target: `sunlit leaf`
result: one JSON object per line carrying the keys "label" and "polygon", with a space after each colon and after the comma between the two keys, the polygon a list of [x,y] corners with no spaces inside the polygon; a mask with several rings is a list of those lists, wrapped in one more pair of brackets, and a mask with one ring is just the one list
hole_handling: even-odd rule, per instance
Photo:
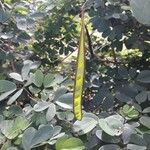
{"label": "sunlit leaf", "polygon": [[10,73],[9,76],[14,79],[18,81],[23,82],[23,80],[20,74],[16,73]]}
{"label": "sunlit leaf", "polygon": [[56,143],[56,150],[64,150],[62,149],[67,150],[84,150],[85,148],[84,144],[83,143],[80,139],[73,137],[70,138],[64,137],[60,138]]}
{"label": "sunlit leaf", "polygon": [[13,95],[8,101],[7,104],[10,105],[15,102],[18,97],[22,94],[23,90],[24,89],[21,89]]}

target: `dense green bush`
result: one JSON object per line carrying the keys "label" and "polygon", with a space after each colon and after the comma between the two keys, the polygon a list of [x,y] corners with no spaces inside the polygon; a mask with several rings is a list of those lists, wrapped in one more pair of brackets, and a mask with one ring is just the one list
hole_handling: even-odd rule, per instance
{"label": "dense green bush", "polygon": [[83,97],[83,119],[80,121],[75,121],[73,113],[73,92],[75,64],[75,58],[73,57],[67,61],[71,54],[76,52],[78,47],[80,8],[85,1],[79,0],[68,0],[46,1],[39,0],[35,1],[4,0],[0,2],[0,67],[0,150],[64,150],[82,150],[86,149],[93,150],[117,150],[121,149],[138,150],[145,150],[150,149],[150,91],[149,86],[150,82],[149,57],[149,18],[150,14],[149,9],[149,0],[131,0],[90,0],[85,3],[85,19],[87,28],[89,32],[87,43],[85,86],[85,91]]}

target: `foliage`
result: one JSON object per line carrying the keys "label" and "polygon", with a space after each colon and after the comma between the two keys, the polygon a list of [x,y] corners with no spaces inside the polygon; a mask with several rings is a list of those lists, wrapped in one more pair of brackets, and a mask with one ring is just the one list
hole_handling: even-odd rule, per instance
{"label": "foliage", "polygon": [[40,0],[36,1],[4,0],[0,2],[0,102],[0,149],[3,150],[39,150],[49,150],[53,149],[60,150],[64,149],[69,150],[78,149],[101,150],[118,149],[143,150],[150,149],[150,93],[149,85],[150,81],[149,58],[149,0],[143,0],[141,5],[141,0],[88,0],[85,4],[85,20],[87,28],[89,32],[90,39],[86,38],[87,44],[85,86],[83,98],[83,119],[80,121],[76,121],[72,110],[73,106],[73,86],[75,66],[75,56],[67,61],[71,54],[76,52],[78,47],[80,8],[83,4],[83,0],[66,1],[68,0],[46,1]]}

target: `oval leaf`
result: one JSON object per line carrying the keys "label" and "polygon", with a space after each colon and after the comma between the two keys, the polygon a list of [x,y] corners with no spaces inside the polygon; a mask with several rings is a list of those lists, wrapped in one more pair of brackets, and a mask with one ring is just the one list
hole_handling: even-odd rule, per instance
{"label": "oval leaf", "polygon": [[56,104],[60,106],[61,107],[65,108],[66,109],[72,109],[73,98],[73,94],[71,93],[66,93],[68,94],[64,94],[61,96],[56,100]]}
{"label": "oval leaf", "polygon": [[139,119],[141,124],[150,129],[150,117],[144,116],[143,116]]}
{"label": "oval leaf", "polygon": [[150,0],[141,0],[143,1],[139,0],[131,0],[130,3],[132,9],[133,15],[139,22],[146,25],[150,25],[150,8],[149,10],[150,6]]}
{"label": "oval leaf", "polygon": [[128,150],[146,150],[147,149],[146,146],[142,146],[133,144],[128,144],[127,147]]}
{"label": "oval leaf", "polygon": [[103,131],[112,136],[118,136],[122,134],[123,130],[123,120],[120,120],[120,116],[118,115],[112,115],[114,116],[110,116],[104,119],[99,119],[99,125],[102,129]]}
{"label": "oval leaf", "polygon": [[7,80],[0,80],[0,93],[5,92],[11,91],[16,89],[16,85],[12,82]]}
{"label": "oval leaf", "polygon": [[65,137],[58,139],[56,143],[56,150],[64,150],[62,149],[67,150],[84,150],[85,148],[85,147],[83,143],[80,139],[73,137],[69,138]]}
{"label": "oval leaf", "polygon": [[148,99],[148,95],[147,91],[142,91],[142,92],[138,94],[135,98],[138,103],[141,104],[141,103],[146,101]]}
{"label": "oval leaf", "polygon": [[44,79],[44,87],[46,88],[51,87],[55,78],[54,74],[50,74],[50,73],[46,75]]}
{"label": "oval leaf", "polygon": [[[146,83],[150,83],[150,70],[143,70],[143,72],[142,70],[138,76],[137,75],[137,79],[139,82]],[[138,1],[139,1],[140,0],[138,0]]]}
{"label": "oval leaf", "polygon": [[46,109],[50,106],[50,103],[48,102],[37,102],[39,103],[35,104],[33,108],[34,108],[34,111],[39,112],[40,112]]}
{"label": "oval leaf", "polygon": [[55,104],[51,103],[49,106],[48,111],[47,109],[46,117],[47,121],[51,121],[54,117],[56,113],[56,108]]}
{"label": "oval leaf", "polygon": [[85,116],[85,113],[81,121],[77,121],[73,124],[73,128],[74,132],[79,133],[77,134],[81,135],[85,134],[89,132],[96,127],[97,123],[98,123],[97,119],[93,118],[92,116],[88,115]]}
{"label": "oval leaf", "polygon": [[120,150],[120,147],[118,145],[114,144],[107,144],[109,145],[105,145],[99,148],[99,150]]}
{"label": "oval leaf", "polygon": [[33,78],[32,82],[38,87],[41,87],[43,83],[44,77],[44,75],[41,70],[37,70],[34,75]]}
{"label": "oval leaf", "polygon": [[18,81],[23,82],[23,80],[20,74],[16,73],[10,73],[9,76],[14,79]]}
{"label": "oval leaf", "polygon": [[8,101],[7,104],[10,105],[15,102],[18,97],[22,94],[23,90],[24,89],[21,89],[13,95]]}

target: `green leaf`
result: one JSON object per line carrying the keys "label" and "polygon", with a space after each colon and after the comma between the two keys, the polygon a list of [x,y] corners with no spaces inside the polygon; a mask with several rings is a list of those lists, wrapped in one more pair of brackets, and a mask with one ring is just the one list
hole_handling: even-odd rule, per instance
{"label": "green leaf", "polygon": [[131,125],[127,123],[125,124],[124,124],[122,136],[123,144],[125,144],[129,143],[131,135],[132,135],[135,130],[135,128],[139,126],[139,123],[137,122],[133,123]]}
{"label": "green leaf", "polygon": [[10,78],[12,78],[18,81],[23,82],[23,80],[20,74],[14,72],[9,74]]}
{"label": "green leaf", "polygon": [[56,140],[64,136],[65,134],[65,132],[61,132],[63,133],[60,133],[52,138],[48,141],[48,144],[52,145],[56,143],[58,141]]}
{"label": "green leaf", "polygon": [[142,91],[142,92],[138,94],[135,98],[138,103],[141,104],[141,103],[146,101],[148,98],[148,92],[146,91]]}
{"label": "green leaf", "polygon": [[73,137],[69,138],[65,137],[61,137],[63,138],[58,139],[56,143],[56,150],[84,150],[85,148],[84,144],[83,143],[80,139]]}
{"label": "green leaf", "polygon": [[32,117],[32,122],[36,124],[36,126],[38,126],[42,124],[46,124],[47,122],[45,114],[46,113],[40,112],[36,113],[34,113]]}
{"label": "green leaf", "polygon": [[25,150],[30,150],[30,149],[35,147],[35,146],[44,142],[45,142],[52,137],[54,132],[53,132],[54,130],[52,126],[46,125],[41,127],[37,130],[32,127],[28,128],[24,133],[22,139],[23,146]]}
{"label": "green leaf", "polygon": [[18,5],[14,8],[16,12],[22,14],[22,15],[26,15],[28,12],[28,8],[21,5]]}
{"label": "green leaf", "polygon": [[20,128],[20,130],[24,130],[29,126],[29,122],[25,117],[19,116],[14,120],[14,122],[13,126],[16,127],[14,128],[19,130]]}
{"label": "green leaf", "polygon": [[59,97],[56,101],[56,104],[63,108],[68,109],[72,109],[73,105],[72,107],[73,103],[73,94],[71,93],[66,93],[68,94],[64,94]]}
{"label": "green leaf", "polygon": [[132,98],[124,94],[125,93],[116,92],[116,95],[115,96],[119,101],[124,102],[128,102],[132,101]]}
{"label": "green leaf", "polygon": [[133,119],[138,118],[139,114],[139,112],[135,109],[133,109],[129,114],[128,112],[128,117]]}
{"label": "green leaf", "polygon": [[44,79],[44,75],[41,70],[37,70],[34,75],[33,78],[32,82],[38,87],[41,87],[43,83]]}
{"label": "green leaf", "polygon": [[15,119],[13,120],[6,120],[1,123],[1,130],[4,135],[9,139],[13,139],[20,134],[21,134],[22,131],[26,129],[29,125],[29,123],[27,119],[23,117],[20,116]]}
{"label": "green leaf", "polygon": [[66,134],[63,132],[64,133],[60,133],[62,128],[61,126],[55,126],[53,130],[53,138],[52,136],[48,142],[51,146],[52,145],[56,143],[57,139],[62,137]]}
{"label": "green leaf", "polygon": [[63,81],[62,85],[66,87],[71,87],[75,84],[74,83],[73,79],[72,79],[68,77],[68,78]]}
{"label": "green leaf", "polygon": [[50,106],[50,103],[45,101],[41,102],[37,102],[39,103],[35,104],[33,108],[34,108],[34,111],[39,112],[40,112],[46,109]]}
{"label": "green leaf", "polygon": [[55,80],[53,82],[52,86],[55,86],[62,83],[64,80],[63,76],[59,74],[55,74]]}
{"label": "green leaf", "polygon": [[8,101],[7,104],[10,105],[16,101],[18,97],[22,94],[23,90],[24,89],[21,89],[13,95]]}
{"label": "green leaf", "polygon": [[150,8],[149,10],[150,6],[150,1],[148,0],[141,0],[143,1],[139,0],[131,0],[130,3],[132,9],[133,15],[139,22],[146,25],[150,25]]}
{"label": "green leaf", "polygon": [[127,114],[132,110],[130,106],[128,105],[124,105],[122,109],[123,113],[126,114]]}
{"label": "green leaf", "polygon": [[49,107],[46,113],[46,117],[47,121],[51,121],[54,117],[56,114],[56,108],[55,104],[51,103],[49,106]]}
{"label": "green leaf", "polygon": [[146,150],[147,149],[146,146],[142,146],[133,144],[128,144],[127,147],[128,150]]}
{"label": "green leaf", "polygon": [[120,138],[116,136],[111,136],[107,134],[101,130],[97,130],[96,132],[96,136],[101,140],[104,142],[109,143],[119,143],[120,142]]}
{"label": "green leaf", "polygon": [[55,80],[55,75],[54,74],[50,74],[50,73],[46,75],[44,79],[44,87],[47,88],[52,86],[53,84],[54,78]]}
{"label": "green leaf", "polygon": [[150,107],[148,107],[146,108],[141,112],[144,113],[150,113]]}
{"label": "green leaf", "polygon": [[30,69],[36,69],[41,65],[41,61],[35,61],[31,63],[30,64]]}
{"label": "green leaf", "polygon": [[62,129],[62,127],[60,126],[55,126],[53,132],[53,137],[54,137],[60,133]]}
{"label": "green leaf", "polygon": [[130,138],[130,143],[132,143],[138,145],[145,146],[146,144],[145,139],[144,141],[143,135],[140,135],[136,133],[133,133]]}
{"label": "green leaf", "polygon": [[9,91],[4,93],[0,95],[0,101],[4,100],[6,98],[16,90],[16,89]]}
{"label": "green leaf", "polygon": [[144,139],[147,144],[147,148],[150,148],[150,133],[144,133],[143,137]]}
{"label": "green leaf", "polygon": [[102,146],[98,149],[101,150],[120,150],[120,147],[118,145],[114,144],[110,144]]}
{"label": "green leaf", "polygon": [[150,70],[144,70],[142,71],[141,71],[137,77],[137,81],[144,83],[150,83]]}
{"label": "green leaf", "polygon": [[56,100],[62,95],[64,94],[69,90],[65,87],[63,86],[59,88],[55,91],[54,96],[55,94],[54,99],[55,100]]}
{"label": "green leaf", "polygon": [[141,124],[150,129],[150,117],[144,116],[142,116],[139,120]]}
{"label": "green leaf", "polygon": [[11,91],[16,89],[16,85],[12,82],[7,80],[0,80],[0,93],[5,92]]}
{"label": "green leaf", "polygon": [[9,111],[11,115],[16,116],[18,116],[22,114],[23,112],[22,108],[20,106],[16,105],[11,105],[9,109],[7,110]]}
{"label": "green leaf", "polygon": [[53,136],[53,127],[49,126],[50,125],[47,125],[43,126],[40,128],[38,130],[35,134],[32,140],[31,141],[31,146],[33,147],[38,144],[48,140],[49,139]]}
{"label": "green leaf", "polygon": [[27,129],[26,129],[23,135],[22,140],[23,148],[26,150],[30,150],[31,148],[31,143],[32,145],[31,140],[32,140],[34,136],[37,131],[37,130],[32,127],[31,127]]}
{"label": "green leaf", "polygon": [[66,112],[57,112],[57,115],[58,119],[62,120],[66,120],[70,121],[74,119],[74,114],[73,113],[69,111],[64,111]]}
{"label": "green leaf", "polygon": [[134,106],[124,105],[123,108],[120,109],[120,114],[128,120],[136,118],[139,116],[139,112],[136,110]]}
{"label": "green leaf", "polygon": [[123,118],[122,118],[118,115],[112,115],[114,116],[110,116],[104,119],[99,119],[99,125],[102,129],[103,131],[112,136],[118,136],[122,134],[123,130],[123,120],[124,122]]}
{"label": "green leaf", "polygon": [[77,120],[73,125],[73,128],[74,132],[80,135],[81,135],[85,134],[89,132],[96,127],[97,123],[98,123],[98,119],[96,115],[88,113],[86,113],[85,115],[84,113],[82,120],[80,121]]}

